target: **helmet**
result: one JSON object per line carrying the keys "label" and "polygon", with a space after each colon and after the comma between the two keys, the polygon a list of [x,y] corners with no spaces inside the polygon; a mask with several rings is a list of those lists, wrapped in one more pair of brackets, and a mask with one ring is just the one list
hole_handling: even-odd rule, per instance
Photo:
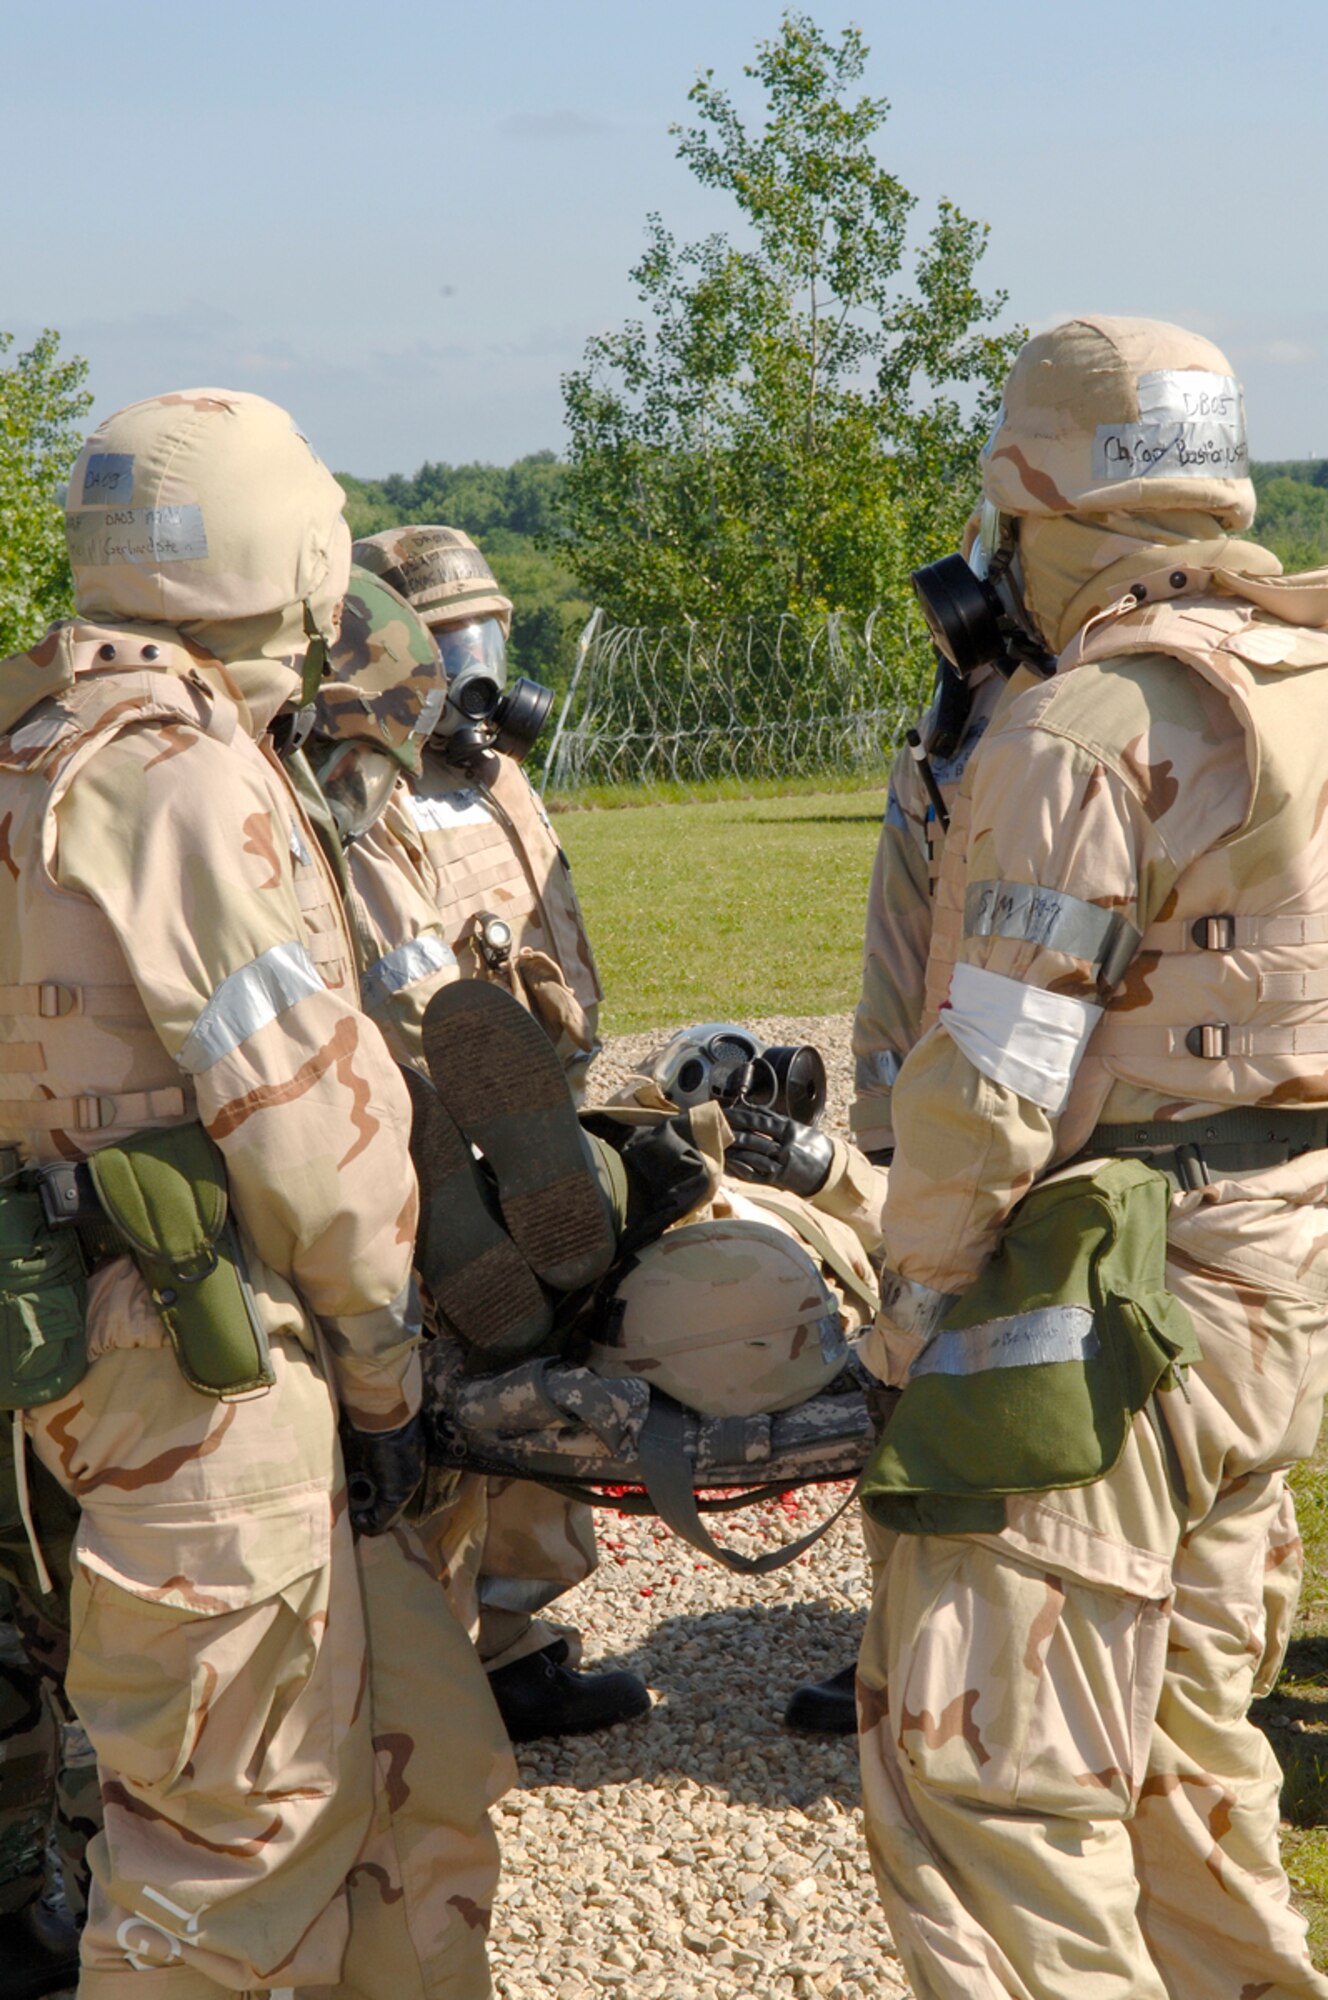
{"label": "helmet", "polygon": [[379,749],[416,775],[421,768],[420,745],[434,729],[447,694],[443,665],[429,633],[411,606],[380,578],[354,565],[343,607],[340,634],[329,656],[329,675],[322,683],[315,708],[314,734],[328,741],[356,741]]}
{"label": "helmet", "polygon": [[491,617],[498,621],[504,639],[510,632],[512,602],[500,589],[489,565],[472,540],[459,529],[438,525],[406,525],[356,541],[352,559],[385,580],[410,603],[426,625],[471,623]]}
{"label": "helmet", "polygon": [[651,1385],[703,1415],[736,1416],[787,1409],[819,1393],[845,1367],[847,1348],[838,1306],[809,1250],[771,1222],[730,1217],[680,1224],[641,1251],[605,1311],[587,1361],[598,1374],[611,1377],[644,1375]]}
{"label": "helmet", "polygon": [[378,577],[353,566],[337,641],[314,708],[309,760],[342,837],[346,843],[365,834],[383,812],[403,767],[416,775],[421,769],[421,745],[435,726],[447,693],[444,669],[430,635],[410,606]]}
{"label": "helmet", "polygon": [[257,395],[216,388],[166,394],[127,407],[108,418],[88,438],[71,475],[66,502],[66,527],[79,613],[161,623],[199,632],[212,651],[210,628],[264,623],[267,651],[302,652],[312,631],[331,641],[348,570],[349,534],[341,515],[345,495],[285,410]]}
{"label": "helmet", "polygon": [[1163,321],[1087,316],[1066,321],[1026,342],[1013,363],[995,427],[983,453],[983,493],[1003,516],[1089,515],[1141,511],[1154,515],[1175,510],[1212,515],[1226,528],[1247,526],[1255,515],[1241,389],[1227,358],[1209,340]]}

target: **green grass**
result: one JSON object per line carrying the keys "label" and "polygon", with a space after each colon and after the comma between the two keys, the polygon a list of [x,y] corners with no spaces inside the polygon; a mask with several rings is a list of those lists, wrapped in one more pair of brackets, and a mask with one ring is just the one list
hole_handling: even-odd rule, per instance
{"label": "green grass", "polygon": [[1294,1633],[1280,1681],[1269,1699],[1255,1704],[1254,1717],[1266,1731],[1283,1768],[1283,1854],[1297,1905],[1308,1918],[1315,1963],[1328,1970],[1328,1431],[1324,1431],[1314,1457],[1296,1469],[1292,1477],[1305,1553],[1305,1582]]}
{"label": "green grass", "polygon": [[557,830],[569,855],[608,1000],[601,1028],[613,1034],[697,1020],[840,1012],[856,1004],[866,895],[884,804],[884,786],[873,790],[642,806],[638,810],[564,813]]}

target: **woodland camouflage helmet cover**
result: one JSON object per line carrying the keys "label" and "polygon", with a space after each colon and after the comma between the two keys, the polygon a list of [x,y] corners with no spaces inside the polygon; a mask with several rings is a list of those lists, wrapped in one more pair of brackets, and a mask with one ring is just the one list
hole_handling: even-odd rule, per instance
{"label": "woodland camouflage helmet cover", "polygon": [[286,411],[259,395],[222,389],[199,389],[161,395],[124,408],[102,423],[86,441],[69,482],[65,521],[79,613],[162,623],[189,631],[223,659],[247,652],[269,656],[303,654],[311,627],[330,643],[347,576],[350,537],[342,516],[344,493]]}
{"label": "woodland camouflage helmet cover", "polygon": [[993,433],[982,454],[985,498],[1004,516],[1048,516],[1181,510],[1213,516],[1226,529],[1246,527],[1254,516],[1242,393],[1229,361],[1210,341],[1167,322],[1085,315],[1065,322],[1026,341],[1011,369]]}
{"label": "woodland camouflage helmet cover", "polygon": [[333,741],[362,741],[387,751],[413,774],[421,769],[420,745],[433,732],[446,696],[446,680],[440,656],[425,625],[408,603],[380,577],[353,565],[343,609],[339,637],[329,656],[329,676],[323,681],[316,705],[315,734]]}
{"label": "woodland camouflage helmet cover", "polygon": [[512,603],[499,587],[489,565],[472,540],[460,530],[440,525],[409,525],[377,533],[354,543],[352,560],[384,579],[413,606],[426,625],[476,621],[488,617],[497,618],[505,638],[510,634]]}

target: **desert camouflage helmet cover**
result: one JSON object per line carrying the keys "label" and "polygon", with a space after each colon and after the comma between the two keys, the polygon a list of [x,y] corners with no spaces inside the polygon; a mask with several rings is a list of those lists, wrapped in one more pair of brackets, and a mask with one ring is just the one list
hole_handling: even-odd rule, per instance
{"label": "desert camouflage helmet cover", "polygon": [[984,495],[1002,514],[1044,516],[1182,510],[1215,516],[1226,529],[1247,526],[1254,516],[1242,393],[1229,361],[1210,341],[1176,326],[1155,320],[1088,316],[1071,319],[1027,341],[1012,366],[994,431],[983,453]]}
{"label": "desert camouflage helmet cover", "polygon": [[460,530],[440,525],[407,525],[364,538],[353,544],[353,560],[382,578],[411,604],[427,626],[493,617],[499,621],[505,638],[510,630],[512,603],[499,587],[485,558],[470,538]]}
{"label": "desert camouflage helmet cover", "polygon": [[329,676],[323,681],[316,705],[315,732],[336,741],[363,740],[387,751],[414,774],[421,768],[420,745],[435,728],[446,694],[446,679],[440,655],[418,614],[384,579],[353,565],[342,614],[340,635],[329,657]]}
{"label": "desert camouflage helmet cover", "polygon": [[788,1232],[744,1212],[740,1196],[730,1193],[735,1215],[682,1223],[643,1250],[619,1284],[609,1314],[612,1336],[591,1346],[590,1365],[607,1377],[638,1374],[689,1408],[706,1415],[746,1415],[789,1408],[819,1393],[846,1365],[847,1349],[838,1306],[809,1251]]}
{"label": "desert camouflage helmet cover", "polygon": [[222,389],[197,389],[166,394],[126,407],[105,420],[87,439],[68,484],[66,524],[79,613],[207,628],[272,620],[265,650],[302,651],[306,642],[304,606],[322,636],[332,639],[349,562],[349,535],[342,517],[344,493],[286,411],[259,395]]}

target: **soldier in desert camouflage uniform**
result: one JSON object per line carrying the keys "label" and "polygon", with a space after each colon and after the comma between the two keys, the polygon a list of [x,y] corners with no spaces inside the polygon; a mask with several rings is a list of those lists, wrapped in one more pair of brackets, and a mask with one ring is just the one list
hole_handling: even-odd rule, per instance
{"label": "soldier in desert camouflage uniform", "polygon": [[[285,414],[259,397],[198,390],[121,411],[90,439],[71,478],[68,529],[81,617],[0,670],[0,780],[7,1098],[0,1108],[0,1139],[26,1165],[80,1161],[154,1133],[163,1153],[199,1119],[223,1158],[267,1386],[240,1401],[199,1393],[175,1363],[162,1314],[183,1309],[159,1278],[151,1296],[133,1259],[100,1251],[87,1282],[87,1374],[63,1395],[27,1409],[26,1435],[45,1469],[80,1503],[68,1692],[97,1750],[107,1824],[92,1848],[94,1887],[83,1947],[83,2000],[312,1988],[361,2000],[406,1990],[461,2000],[489,1991],[482,1939],[497,1866],[485,1809],[509,1775],[500,1735],[468,1646],[396,1518],[419,1474],[417,1337],[407,1308],[416,1191],[404,1145],[407,1105],[392,1063],[354,1004],[354,967],[335,888],[278,767],[256,739],[300,687],[302,655],[333,633],[348,560],[340,491]],[[336,1405],[359,1478],[352,1545]]]}
{"label": "soldier in desert camouflage uniform", "polygon": [[[473,752],[453,706],[425,749],[421,779],[401,800],[426,854],[445,937],[465,977],[494,978],[528,1006],[552,1038],[578,1102],[595,1048],[601,987],[565,856],[517,755],[502,745]],[[467,1478],[455,1501],[450,1565],[458,1575],[478,1569],[479,1649],[504,1718],[515,1738],[591,1731],[645,1713],[648,1691],[635,1676],[579,1673],[580,1635],[537,1614],[592,1573],[598,1562],[591,1509],[526,1481]],[[408,599],[454,667],[479,662],[500,685],[504,676],[501,654],[513,607],[468,536],[448,526],[411,526],[357,541],[353,557]],[[498,917],[511,936],[507,948],[494,953],[482,935],[487,917]]]}
{"label": "soldier in desert camouflage uniform", "polygon": [[908,1384],[957,1379],[975,1418],[1026,1367],[1029,1398],[1057,1361],[1086,1368],[1106,1334],[1048,1306],[970,1332],[936,1330],[987,1266],[1022,1193],[1066,1161],[1135,1153],[1171,1177],[1165,1285],[1190,1315],[1201,1355],[1187,1381],[1139,1409],[1119,1460],[1092,1483],[997,1501],[999,1531],[900,1534],[878,1587],[860,1661],[863,1775],[872,1863],[917,1994],[1074,2000],[1323,1995],[1277,1854],[1277,1765],[1247,1706],[1275,1678],[1292,1591],[1267,1591],[1268,1573],[1296,1567],[1282,1469],[1313,1448],[1328,1378],[1328,1121],[1328,863],[1319,750],[1328,715],[1328,582],[1280,578],[1272,556],[1230,534],[1253,516],[1239,387],[1210,343],[1157,322],[1084,318],[1032,339],[1016,362],[985,462],[984,567],[1006,617],[1057,660],[1053,676],[1003,707],[964,774],[942,868],[920,1039],[893,1086],[894,1157],[883,1221],[888,1270],[874,1346],[879,1372],[905,1392],[882,1455],[909,1407]]}

